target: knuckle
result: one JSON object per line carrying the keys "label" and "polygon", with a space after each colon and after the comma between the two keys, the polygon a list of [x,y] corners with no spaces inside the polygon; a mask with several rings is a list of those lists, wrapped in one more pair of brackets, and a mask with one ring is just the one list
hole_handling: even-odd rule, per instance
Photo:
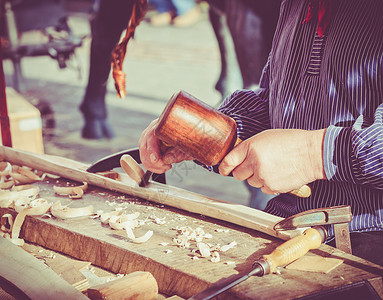
{"label": "knuckle", "polygon": [[243,174],[240,172],[236,170],[235,169],[232,173],[234,178],[240,181],[244,181],[242,180],[246,179],[244,175],[243,177]]}

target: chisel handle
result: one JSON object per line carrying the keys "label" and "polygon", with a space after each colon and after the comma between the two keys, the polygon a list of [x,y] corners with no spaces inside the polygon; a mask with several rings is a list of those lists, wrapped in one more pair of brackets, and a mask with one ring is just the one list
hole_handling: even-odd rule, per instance
{"label": "chisel handle", "polygon": [[279,246],[270,254],[263,256],[263,259],[268,263],[270,271],[265,273],[271,273],[275,272],[277,267],[281,267],[296,260],[297,259],[303,256],[310,250],[318,248],[327,238],[327,233],[325,229],[319,225],[315,227],[306,229],[302,235],[293,238],[284,243]]}
{"label": "chisel handle", "polygon": [[289,193],[296,196],[303,198],[308,198],[311,194],[311,189],[308,185],[304,185],[298,189],[289,192]]}

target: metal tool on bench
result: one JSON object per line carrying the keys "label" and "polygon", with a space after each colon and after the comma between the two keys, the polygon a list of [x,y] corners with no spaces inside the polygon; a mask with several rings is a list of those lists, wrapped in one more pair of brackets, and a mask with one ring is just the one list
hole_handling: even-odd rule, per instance
{"label": "metal tool on bench", "polygon": [[[299,227],[304,227],[315,226],[304,231],[302,235],[295,237],[280,245],[270,255],[265,255],[253,264],[251,270],[246,272],[231,276],[214,284],[205,290],[189,298],[189,300],[207,300],[212,298],[227,290],[254,275],[260,277],[274,272],[277,268],[288,264],[305,255],[310,250],[318,248],[327,238],[327,231],[324,226],[332,224],[336,225],[343,224],[347,225],[352,218],[350,206],[339,206],[335,207],[316,209],[295,215],[278,222],[274,227],[275,230],[287,230]],[[342,237],[347,234],[343,231]]]}
{"label": "metal tool on bench", "polygon": [[[122,156],[126,155],[130,155],[140,165],[141,161],[138,148],[133,148],[128,150],[124,150],[102,158],[97,161],[90,166],[87,170],[89,172],[94,173],[108,171],[118,167],[120,167],[120,160]],[[166,184],[166,178],[165,174],[158,174],[154,173],[152,177],[153,180],[160,183]],[[148,180],[148,178],[146,179],[144,178],[143,180]]]}
{"label": "metal tool on bench", "polygon": [[349,223],[352,219],[351,209],[349,205],[344,205],[340,206],[336,206],[327,208],[321,208],[305,211],[294,215],[281,221],[274,226],[274,230],[289,230],[304,227],[309,227],[323,225],[333,225],[336,244],[337,248],[345,252],[350,254],[352,253],[349,229]]}

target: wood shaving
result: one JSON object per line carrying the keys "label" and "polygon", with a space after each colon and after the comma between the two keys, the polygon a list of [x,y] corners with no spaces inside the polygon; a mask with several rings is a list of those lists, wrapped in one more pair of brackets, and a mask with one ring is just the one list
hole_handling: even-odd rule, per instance
{"label": "wood shaving", "polygon": [[19,200],[23,200],[28,202],[36,198],[39,192],[39,188],[35,186],[31,185],[23,185],[19,186],[14,186],[11,190],[1,191],[0,192],[0,207],[5,208],[14,208],[14,205],[15,201]]}
{"label": "wood shaving", "polygon": [[88,185],[88,183],[87,182],[83,182],[83,185],[79,186],[71,187],[65,187],[53,186],[53,188],[56,194],[61,195],[67,195],[72,199],[77,199],[82,198],[83,194],[87,191]]}
{"label": "wood shaving", "polygon": [[12,167],[10,163],[8,162],[3,161],[1,162],[0,163],[0,175],[1,177],[5,177],[9,175],[12,171]]}
{"label": "wood shaving", "polygon": [[221,252],[225,252],[230,249],[234,248],[237,244],[235,241],[231,242],[230,244],[221,246],[220,249]]}
{"label": "wood shaving", "polygon": [[219,262],[220,261],[220,257],[219,252],[216,251],[211,254],[212,257],[210,261],[214,262],[215,263]]}
{"label": "wood shaving", "polygon": [[162,217],[164,218],[154,218],[153,223],[160,225],[166,224],[166,220],[165,222],[166,217]]}
{"label": "wood shaving", "polygon": [[77,208],[73,208],[66,206],[62,206],[61,202],[59,201],[58,201],[52,205],[51,210],[51,214],[57,218],[64,219],[74,218],[76,217],[89,216],[93,214],[93,206],[91,205],[84,207]]}
{"label": "wood shaving", "polygon": [[[35,182],[43,180],[43,179],[44,178],[39,176],[30,169],[25,167],[21,167],[18,169],[18,173],[25,176],[29,178]],[[45,176],[44,174],[43,176]]]}
{"label": "wood shaving", "polygon": [[113,171],[105,171],[103,172],[96,172],[96,174],[104,177],[119,181],[121,180],[120,175],[120,173]]}
{"label": "wood shaving", "polygon": [[18,166],[19,165],[13,165],[12,168],[11,172],[9,173],[9,177],[14,180],[17,184],[28,184],[43,180],[43,179],[33,172],[30,168]]}
{"label": "wood shaving", "polygon": [[57,179],[61,178],[61,176],[49,173],[44,173],[46,177],[53,179]]}
{"label": "wood shaving", "polygon": [[130,228],[126,228],[126,232],[129,239],[134,240],[135,238],[135,236],[132,229]]}
{"label": "wood shaving", "polygon": [[210,251],[210,247],[206,244],[201,242],[196,244],[198,245],[197,246],[202,257],[210,257],[211,253]]}
{"label": "wood shaving", "polygon": [[50,208],[51,205],[45,199],[39,198],[41,199],[37,199],[31,204],[18,213],[18,214],[15,219],[12,228],[11,238],[11,242],[17,245],[21,246],[24,244],[24,240],[19,238],[20,231],[23,223],[27,215],[32,216],[36,216],[45,214]]}
{"label": "wood shaving", "polygon": [[135,228],[138,226],[138,220],[125,218],[126,215],[122,214],[118,216],[111,216],[109,220],[109,224],[112,229],[121,230],[128,228],[134,229]]}
{"label": "wood shaving", "polygon": [[110,212],[102,213],[100,217],[101,223],[106,224],[108,224],[111,217],[114,216],[120,216],[123,212],[122,210],[118,211],[119,210],[117,210]]}
{"label": "wood shaving", "polygon": [[31,199],[26,197],[24,198],[20,198],[15,201],[14,202],[13,207],[18,213],[20,212],[28,206],[31,201]]}
{"label": "wood shaving", "polygon": [[5,214],[1,216],[1,223],[0,230],[5,233],[10,233],[12,229],[14,221],[14,219],[12,215],[10,214]]}
{"label": "wood shaving", "polygon": [[188,238],[184,236],[183,236],[179,238],[174,238],[173,241],[174,242],[176,243],[178,247],[183,248],[188,248],[190,247],[190,243]]}
{"label": "wood shaving", "polygon": [[138,238],[132,239],[133,243],[142,243],[146,242],[152,237],[153,233],[153,231],[149,230],[144,234],[144,235]]}
{"label": "wood shaving", "polygon": [[149,230],[142,236],[138,238],[136,238],[131,228],[126,228],[126,232],[129,239],[134,243],[144,243],[148,241],[152,236],[153,235],[153,231]]}

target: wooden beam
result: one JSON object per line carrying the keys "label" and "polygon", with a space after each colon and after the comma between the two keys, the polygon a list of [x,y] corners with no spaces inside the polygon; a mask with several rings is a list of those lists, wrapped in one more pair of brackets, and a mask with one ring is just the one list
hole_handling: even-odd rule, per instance
{"label": "wooden beam", "polygon": [[68,283],[41,261],[4,238],[0,237],[0,276],[10,282],[32,299],[88,299],[85,296]]}
{"label": "wooden beam", "polygon": [[87,294],[90,299],[95,300],[109,299],[110,300],[124,299],[129,300],[140,299],[153,300],[157,299],[158,293],[158,287],[157,283],[155,279],[151,273],[147,272],[136,271],[125,276],[124,277],[101,284],[88,289]]}
{"label": "wooden beam", "polygon": [[171,206],[191,212],[200,214],[236,224],[265,233],[272,236],[286,240],[300,234],[306,229],[304,228],[288,231],[274,231],[273,226],[282,219],[282,218],[245,206],[216,199],[175,187],[154,182],[150,182],[146,187],[139,187],[135,181],[124,174],[121,174],[121,182],[95,174],[86,171],[88,165],[65,158],[56,156],[36,154],[3,146],[0,149],[0,157],[12,163],[23,165],[42,171],[59,175],[65,178],[82,182],[86,181],[90,184],[107,189],[124,193],[151,201]]}

